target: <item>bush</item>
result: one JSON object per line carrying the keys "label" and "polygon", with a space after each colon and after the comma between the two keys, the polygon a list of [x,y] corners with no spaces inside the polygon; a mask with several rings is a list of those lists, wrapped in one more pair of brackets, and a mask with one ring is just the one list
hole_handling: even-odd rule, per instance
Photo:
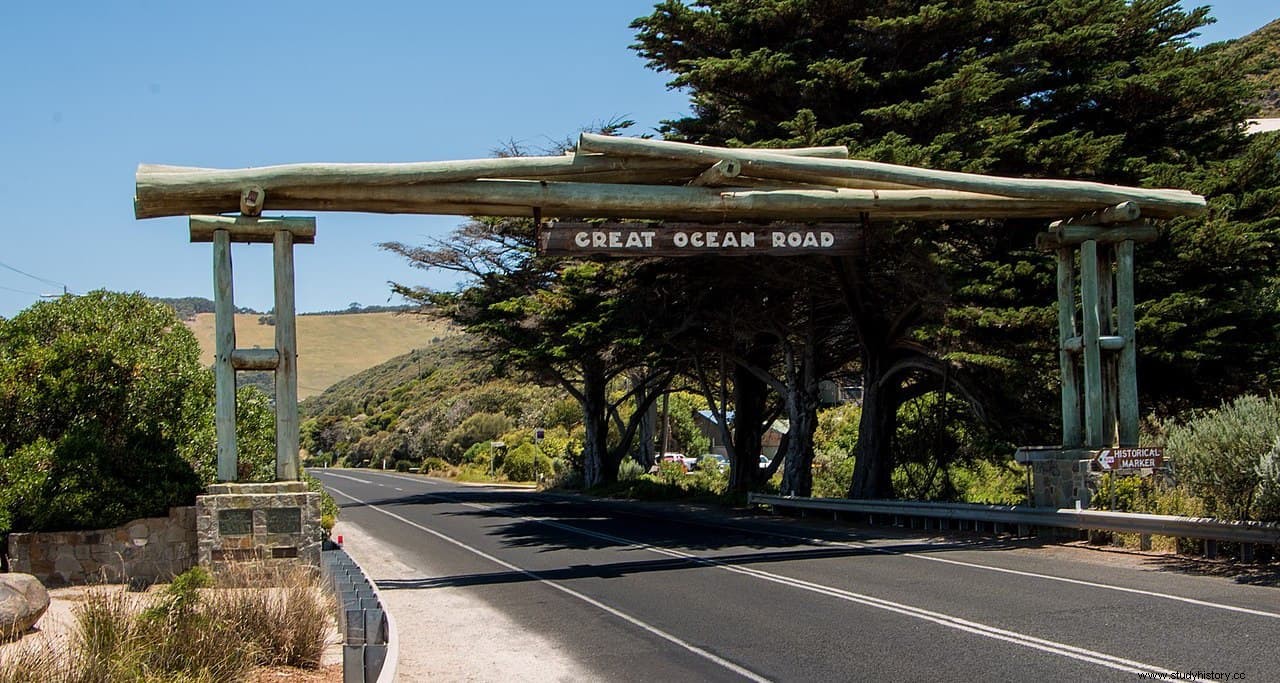
{"label": "bush", "polygon": [[470,416],[447,434],[444,440],[444,458],[454,464],[460,463],[464,453],[475,445],[496,439],[502,434],[511,430],[514,425],[511,419],[504,414],[488,413],[477,413]]}
{"label": "bush", "polygon": [[1259,484],[1255,504],[1255,517],[1260,520],[1267,521],[1280,521],[1280,438],[1278,438],[1269,450],[1260,460],[1258,467]]}
{"label": "bush", "polygon": [[405,460],[398,460],[395,465],[395,471],[403,473],[408,473],[411,467],[409,461]]}
{"label": "bush", "polygon": [[1266,498],[1275,481],[1264,483],[1261,474],[1270,467],[1265,465],[1276,441],[1280,436],[1280,400],[1274,397],[1243,396],[1221,406],[1216,410],[1198,413],[1184,424],[1175,424],[1168,427],[1166,447],[1177,478],[1203,498],[1208,514],[1227,519],[1256,519],[1262,511],[1254,509],[1255,498],[1261,494]]}
{"label": "bush", "polygon": [[533,481],[537,479],[539,474],[547,475],[552,473],[553,469],[552,461],[538,447],[526,442],[507,453],[502,462],[501,472],[511,481]]}
{"label": "bush", "polygon": [[618,476],[618,481],[631,481],[639,479],[645,472],[644,468],[635,460],[629,456],[624,458],[619,465]]}
{"label": "bush", "polygon": [[433,456],[424,459],[421,466],[422,473],[448,473],[451,467],[441,458]]}

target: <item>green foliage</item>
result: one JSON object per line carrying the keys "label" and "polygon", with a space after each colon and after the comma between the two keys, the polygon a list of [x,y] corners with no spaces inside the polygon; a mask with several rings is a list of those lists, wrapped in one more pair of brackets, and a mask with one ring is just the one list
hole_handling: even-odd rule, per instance
{"label": "green foliage", "polygon": [[467,418],[446,436],[443,457],[455,463],[467,450],[480,443],[494,440],[512,428],[513,424],[510,418],[502,414],[486,413],[476,413]]}
{"label": "green foliage", "polygon": [[669,397],[670,426],[673,450],[692,456],[697,456],[710,450],[710,441],[698,427],[694,416],[697,411],[706,408],[704,398],[688,392],[672,392]]}
{"label": "green foliage", "polygon": [[659,481],[668,484],[676,484],[680,482],[685,478],[686,474],[684,466],[680,463],[669,461],[663,461],[658,463],[658,471],[656,476]]}
{"label": "green foliage", "polygon": [[424,473],[447,474],[450,470],[450,466],[444,459],[437,457],[428,457],[423,460],[421,470]]}
{"label": "green foliage", "polygon": [[[301,476],[309,491],[320,494],[320,509],[322,517],[322,524],[327,531],[331,530],[340,513],[340,509],[335,500],[319,479],[304,471]],[[326,518],[330,520],[326,526],[323,522]]]}
{"label": "green foliage", "polygon": [[531,443],[526,443],[509,450],[502,460],[501,472],[511,481],[536,481],[540,475],[550,475],[553,471],[552,461],[536,446]]}
{"label": "green foliage", "polygon": [[397,472],[406,473],[410,471],[411,466],[409,460],[400,460],[396,462],[395,468]]}
{"label": "green foliage", "polygon": [[972,503],[1014,505],[1026,503],[1026,469],[1012,461],[994,462],[987,460],[978,460],[967,466],[954,466],[950,476],[958,491],[959,500]]}
{"label": "green foliage", "polygon": [[1223,404],[1215,410],[1197,412],[1186,423],[1170,425],[1166,430],[1168,455],[1178,479],[1202,497],[1210,514],[1226,519],[1256,519],[1260,510],[1255,509],[1254,503],[1260,489],[1270,491],[1270,483],[1264,485],[1260,475],[1263,461],[1270,462],[1269,455],[1280,433],[1280,398],[1270,397],[1244,396]]}
{"label": "green foliage", "polygon": [[813,464],[813,481],[812,496],[817,497],[846,497],[854,469],[855,459],[853,455],[825,450],[819,450],[815,456]]}
{"label": "green foliage", "polygon": [[202,483],[195,469],[214,456],[208,440],[200,436],[212,418],[212,376],[200,363],[196,339],[168,307],[137,295],[99,291],[37,304],[0,324],[0,443],[7,455],[0,459],[0,503],[13,530],[42,530],[111,527],[133,518],[166,514],[168,506],[191,504]]}
{"label": "green foliage", "polygon": [[1269,450],[1259,461],[1257,471],[1259,482],[1255,504],[1255,515],[1257,519],[1265,521],[1280,521],[1280,438],[1278,438]]}
{"label": "green foliage", "polygon": [[636,461],[630,457],[625,457],[620,464],[619,468],[618,477],[618,481],[633,481],[638,479],[645,474],[644,468]]}

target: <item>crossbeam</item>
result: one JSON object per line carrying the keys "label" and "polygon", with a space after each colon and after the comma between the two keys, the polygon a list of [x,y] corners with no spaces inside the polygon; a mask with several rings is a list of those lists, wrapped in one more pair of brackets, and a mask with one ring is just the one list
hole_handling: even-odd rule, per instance
{"label": "crossbeam", "polygon": [[292,234],[294,244],[314,244],[316,231],[316,221],[314,217],[278,217],[224,216],[194,215],[189,217],[189,233],[191,243],[205,243],[214,241],[214,232],[218,230],[227,230],[231,243],[257,243],[270,244],[274,242],[276,232],[283,230]]}

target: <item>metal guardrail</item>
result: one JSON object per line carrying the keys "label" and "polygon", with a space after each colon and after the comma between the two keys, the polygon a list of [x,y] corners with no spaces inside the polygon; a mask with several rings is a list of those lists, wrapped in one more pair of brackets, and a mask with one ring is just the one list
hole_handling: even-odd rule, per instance
{"label": "metal guardrail", "polygon": [[398,640],[394,623],[384,607],[377,589],[351,557],[339,547],[322,551],[321,571],[333,590],[338,602],[338,623],[343,642],[343,683],[389,683],[395,678],[398,649]]}
{"label": "metal guardrail", "polygon": [[1024,527],[1061,528],[1156,535],[1184,538],[1202,539],[1209,542],[1233,542],[1258,545],[1280,545],[1280,524],[1255,522],[1231,522],[1216,519],[1070,509],[1042,509],[1018,506],[981,505],[977,504],[791,497],[751,493],[748,497],[748,504],[800,509],[866,513],[872,515],[890,515],[928,520],[949,520],[1018,525]]}

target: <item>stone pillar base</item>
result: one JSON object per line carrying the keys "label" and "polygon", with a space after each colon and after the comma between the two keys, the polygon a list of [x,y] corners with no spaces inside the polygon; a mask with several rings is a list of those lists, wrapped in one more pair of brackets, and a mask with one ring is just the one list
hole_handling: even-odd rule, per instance
{"label": "stone pillar base", "polygon": [[1050,447],[1020,447],[1015,454],[1015,461],[1032,467],[1032,487],[1031,504],[1036,507],[1058,509],[1062,508],[1089,507],[1091,494],[1088,484],[1088,474],[1096,451],[1074,448]]}
{"label": "stone pillar base", "polygon": [[253,562],[255,567],[278,568],[297,566],[319,567],[322,532],[320,524],[320,494],[309,491],[303,482],[278,482],[274,483],[225,483],[210,485],[204,494],[196,498],[197,561],[217,578],[225,577],[236,565]]}

